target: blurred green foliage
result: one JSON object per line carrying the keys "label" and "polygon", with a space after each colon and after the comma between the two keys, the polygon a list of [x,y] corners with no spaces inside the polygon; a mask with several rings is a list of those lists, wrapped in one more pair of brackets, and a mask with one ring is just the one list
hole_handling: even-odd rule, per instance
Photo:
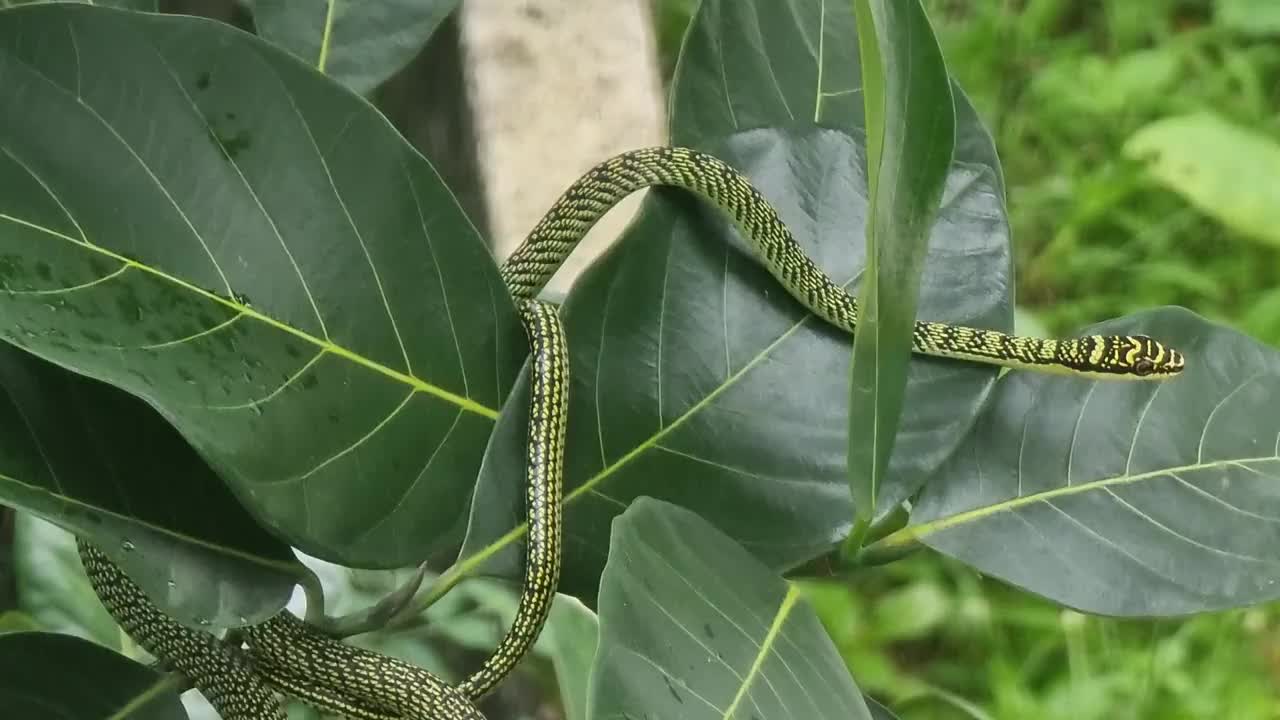
{"label": "blurred green foliage", "polygon": [[982,578],[962,564],[924,553],[876,570],[852,585],[807,582],[804,589],[863,689],[891,705],[903,720],[947,720],[969,718],[1004,720],[1188,720],[1204,718],[1268,720],[1280,717],[1280,625],[1273,610],[1262,608],[1206,615],[1187,620],[1120,620],[1084,616],[995,581]]}
{"label": "blurred green foliage", "polygon": [[[1280,1],[1251,0],[924,0],[952,70],[994,134],[1005,172],[1017,264],[1019,323],[1065,335],[1086,324],[1158,305],[1178,304],[1280,345],[1280,225],[1267,222],[1280,208],[1270,197],[1280,185],[1280,106]],[[1002,720],[1177,720],[1199,718],[1280,719],[1280,614],[1275,606],[1182,619],[1126,621],[1083,616],[988,579],[936,555],[924,553],[848,585],[810,584],[805,587],[863,689],[890,702],[904,720],[987,718]],[[665,69],[670,72],[695,0],[658,0],[658,36]]]}
{"label": "blurred green foliage", "polygon": [[[953,73],[970,94],[996,138],[1008,180],[1008,205],[1017,258],[1019,304],[1034,309],[1052,332],[1067,333],[1082,325],[1155,305],[1179,304],[1273,343],[1280,342],[1280,251],[1231,228],[1240,226],[1197,208],[1197,202],[1166,188],[1141,160],[1124,154],[1125,143],[1151,123],[1186,114],[1211,113],[1221,120],[1274,142],[1280,135],[1280,42],[1247,22],[1253,4],[1263,27],[1276,15],[1275,3],[1220,0],[1216,3],[1181,0],[1118,1],[1038,0],[991,2],[929,1],[930,11]],[[1222,133],[1211,143],[1201,141],[1181,149],[1217,166],[1222,176],[1243,176],[1247,169],[1233,163],[1238,141]],[[1263,183],[1239,187],[1241,193],[1266,190]]]}

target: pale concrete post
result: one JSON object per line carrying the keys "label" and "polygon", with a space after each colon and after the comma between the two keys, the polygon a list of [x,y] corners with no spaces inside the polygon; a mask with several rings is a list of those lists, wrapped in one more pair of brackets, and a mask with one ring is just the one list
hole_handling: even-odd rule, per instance
{"label": "pale concrete post", "polygon": [[[572,181],[599,161],[624,150],[664,143],[665,111],[648,0],[463,0],[461,11],[462,40],[468,87],[495,251],[499,259],[505,258]],[[635,210],[639,193],[607,215],[551,283],[552,289],[566,290],[570,279],[617,236]]]}

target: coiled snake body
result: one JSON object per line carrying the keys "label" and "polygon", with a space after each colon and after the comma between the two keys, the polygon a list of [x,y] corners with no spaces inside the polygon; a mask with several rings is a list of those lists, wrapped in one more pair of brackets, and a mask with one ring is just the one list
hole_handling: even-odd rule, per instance
{"label": "coiled snake body", "polygon": [[[716,158],[690,149],[661,147],[627,152],[600,164],[570,186],[502,267],[501,275],[516,302],[530,342],[532,387],[527,448],[526,508],[528,529],[524,584],[515,623],[480,670],[454,688],[422,669],[320,636],[288,613],[245,631],[246,652],[232,651],[212,640],[192,639],[138,593],[118,591],[127,578],[104,576],[111,563],[90,551],[86,563],[109,610],[142,645],[169,662],[206,693],[221,698],[239,693],[245,699],[219,707],[226,720],[277,720],[280,708],[268,702],[261,678],[281,692],[295,695],[324,709],[360,720],[457,720],[481,717],[472,704],[500,682],[532,646],[545,620],[558,582],[560,566],[562,470],[569,380],[567,346],[556,308],[535,298],[593,224],[629,193],[655,185],[689,190],[724,211],[761,263],[798,302],[835,327],[853,333],[857,320],[857,300],[823,273],[801,249],[775,210],[743,176]],[[994,331],[923,321],[915,323],[912,347],[917,353],[1011,367],[1113,379],[1164,379],[1184,369],[1183,355],[1146,336],[1089,336],[1058,340],[1014,336]],[[179,626],[187,634],[202,634]]]}

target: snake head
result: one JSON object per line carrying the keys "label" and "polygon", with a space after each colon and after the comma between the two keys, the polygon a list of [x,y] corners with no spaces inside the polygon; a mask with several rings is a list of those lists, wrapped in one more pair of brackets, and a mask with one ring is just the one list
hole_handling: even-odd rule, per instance
{"label": "snake head", "polygon": [[1110,378],[1124,378],[1154,380],[1168,379],[1180,373],[1185,368],[1185,358],[1180,352],[1144,335],[1103,336],[1097,335],[1078,338],[1079,346],[1076,356],[1081,362],[1080,369],[1089,373]]}

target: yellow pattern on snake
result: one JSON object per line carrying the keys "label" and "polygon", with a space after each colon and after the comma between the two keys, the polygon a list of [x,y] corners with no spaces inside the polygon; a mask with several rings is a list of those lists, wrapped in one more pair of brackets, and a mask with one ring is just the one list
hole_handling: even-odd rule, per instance
{"label": "yellow pattern on snake", "polygon": [[537,638],[554,597],[559,574],[560,523],[559,514],[565,431],[568,411],[567,344],[555,306],[534,300],[519,300],[518,305],[531,347],[531,395],[526,447],[526,507],[531,529],[526,555],[526,576],[514,623],[484,665],[455,688],[443,684],[441,680],[424,669],[402,661],[342,644],[323,636],[286,613],[265,624],[244,629],[251,656],[266,668],[292,667],[304,682],[327,687],[368,704],[387,708],[407,720],[462,720],[481,716],[462,713],[473,707],[457,700],[458,693],[475,701],[484,696],[513,669]]}
{"label": "yellow pattern on snake", "polygon": [[[820,270],[804,252],[772,206],[741,174],[715,157],[687,148],[658,147],[628,152],[601,163],[568,188],[500,269],[502,278],[515,299],[530,340],[533,360],[526,493],[527,527],[524,588],[514,624],[484,667],[459,686],[473,699],[483,695],[515,666],[537,638],[555,594],[560,568],[562,458],[567,412],[569,361],[562,328],[555,308],[534,299],[593,225],[623,198],[648,186],[667,186],[690,191],[727,213],[754,254],[794,298],[822,319],[852,334],[857,320],[857,300]],[[1146,336],[1086,336],[1061,341],[1014,336],[994,331],[930,322],[915,323],[912,348],[916,353],[1034,370],[1117,379],[1164,379],[1180,373],[1184,366],[1183,355]]]}
{"label": "yellow pattern on snake", "polygon": [[81,560],[91,584],[106,609],[128,634],[144,649],[182,674],[209,702],[225,720],[287,720],[277,698],[258,675],[248,659],[210,634],[189,628],[172,619],[153,605],[140,588],[101,551],[84,540],[78,540],[77,545]]}
{"label": "yellow pattern on snake", "polygon": [[[518,306],[531,346],[531,400],[527,442],[525,582],[515,621],[489,660],[455,689],[421,668],[328,639],[287,613],[245,631],[246,653],[198,638],[156,610],[126,578],[112,577],[105,556],[86,554],[95,586],[127,631],[187,675],[198,688],[223,700],[224,720],[278,720],[280,711],[254,672],[285,693],[294,694],[326,710],[360,720],[472,720],[482,717],[469,700],[481,698],[509,673],[537,639],[554,597],[560,570],[562,472],[569,378],[566,343],[556,308],[534,299],[593,224],[626,195],[649,186],[684,188],[710,202],[730,218],[753,253],[795,299],[826,322],[852,334],[857,322],[857,300],[820,270],[802,250],[776,212],[747,179],[718,159],[690,149],[661,147],[630,151],[602,163],[571,185],[502,267],[502,276]],[[1089,336],[1058,340],[1019,337],[989,330],[922,321],[915,324],[912,347],[916,353],[1011,367],[1112,379],[1166,379],[1184,368],[1183,355],[1146,336]]]}
{"label": "yellow pattern on snake", "polygon": [[[567,190],[502,267],[502,277],[516,298],[532,298],[540,291],[590,227],[622,198],[645,187],[668,186],[691,191],[726,213],[752,251],[786,291],[809,310],[836,327],[852,334],[857,320],[856,298],[834,282],[805,254],[775,210],[745,177],[717,158],[688,148],[656,147],[624,153],[598,165]],[[1165,378],[1179,373],[1185,364],[1182,355],[1145,336],[1092,336],[1053,340],[1014,336],[994,331],[921,321],[914,328],[912,349],[921,354],[1011,367],[1116,379]]]}

